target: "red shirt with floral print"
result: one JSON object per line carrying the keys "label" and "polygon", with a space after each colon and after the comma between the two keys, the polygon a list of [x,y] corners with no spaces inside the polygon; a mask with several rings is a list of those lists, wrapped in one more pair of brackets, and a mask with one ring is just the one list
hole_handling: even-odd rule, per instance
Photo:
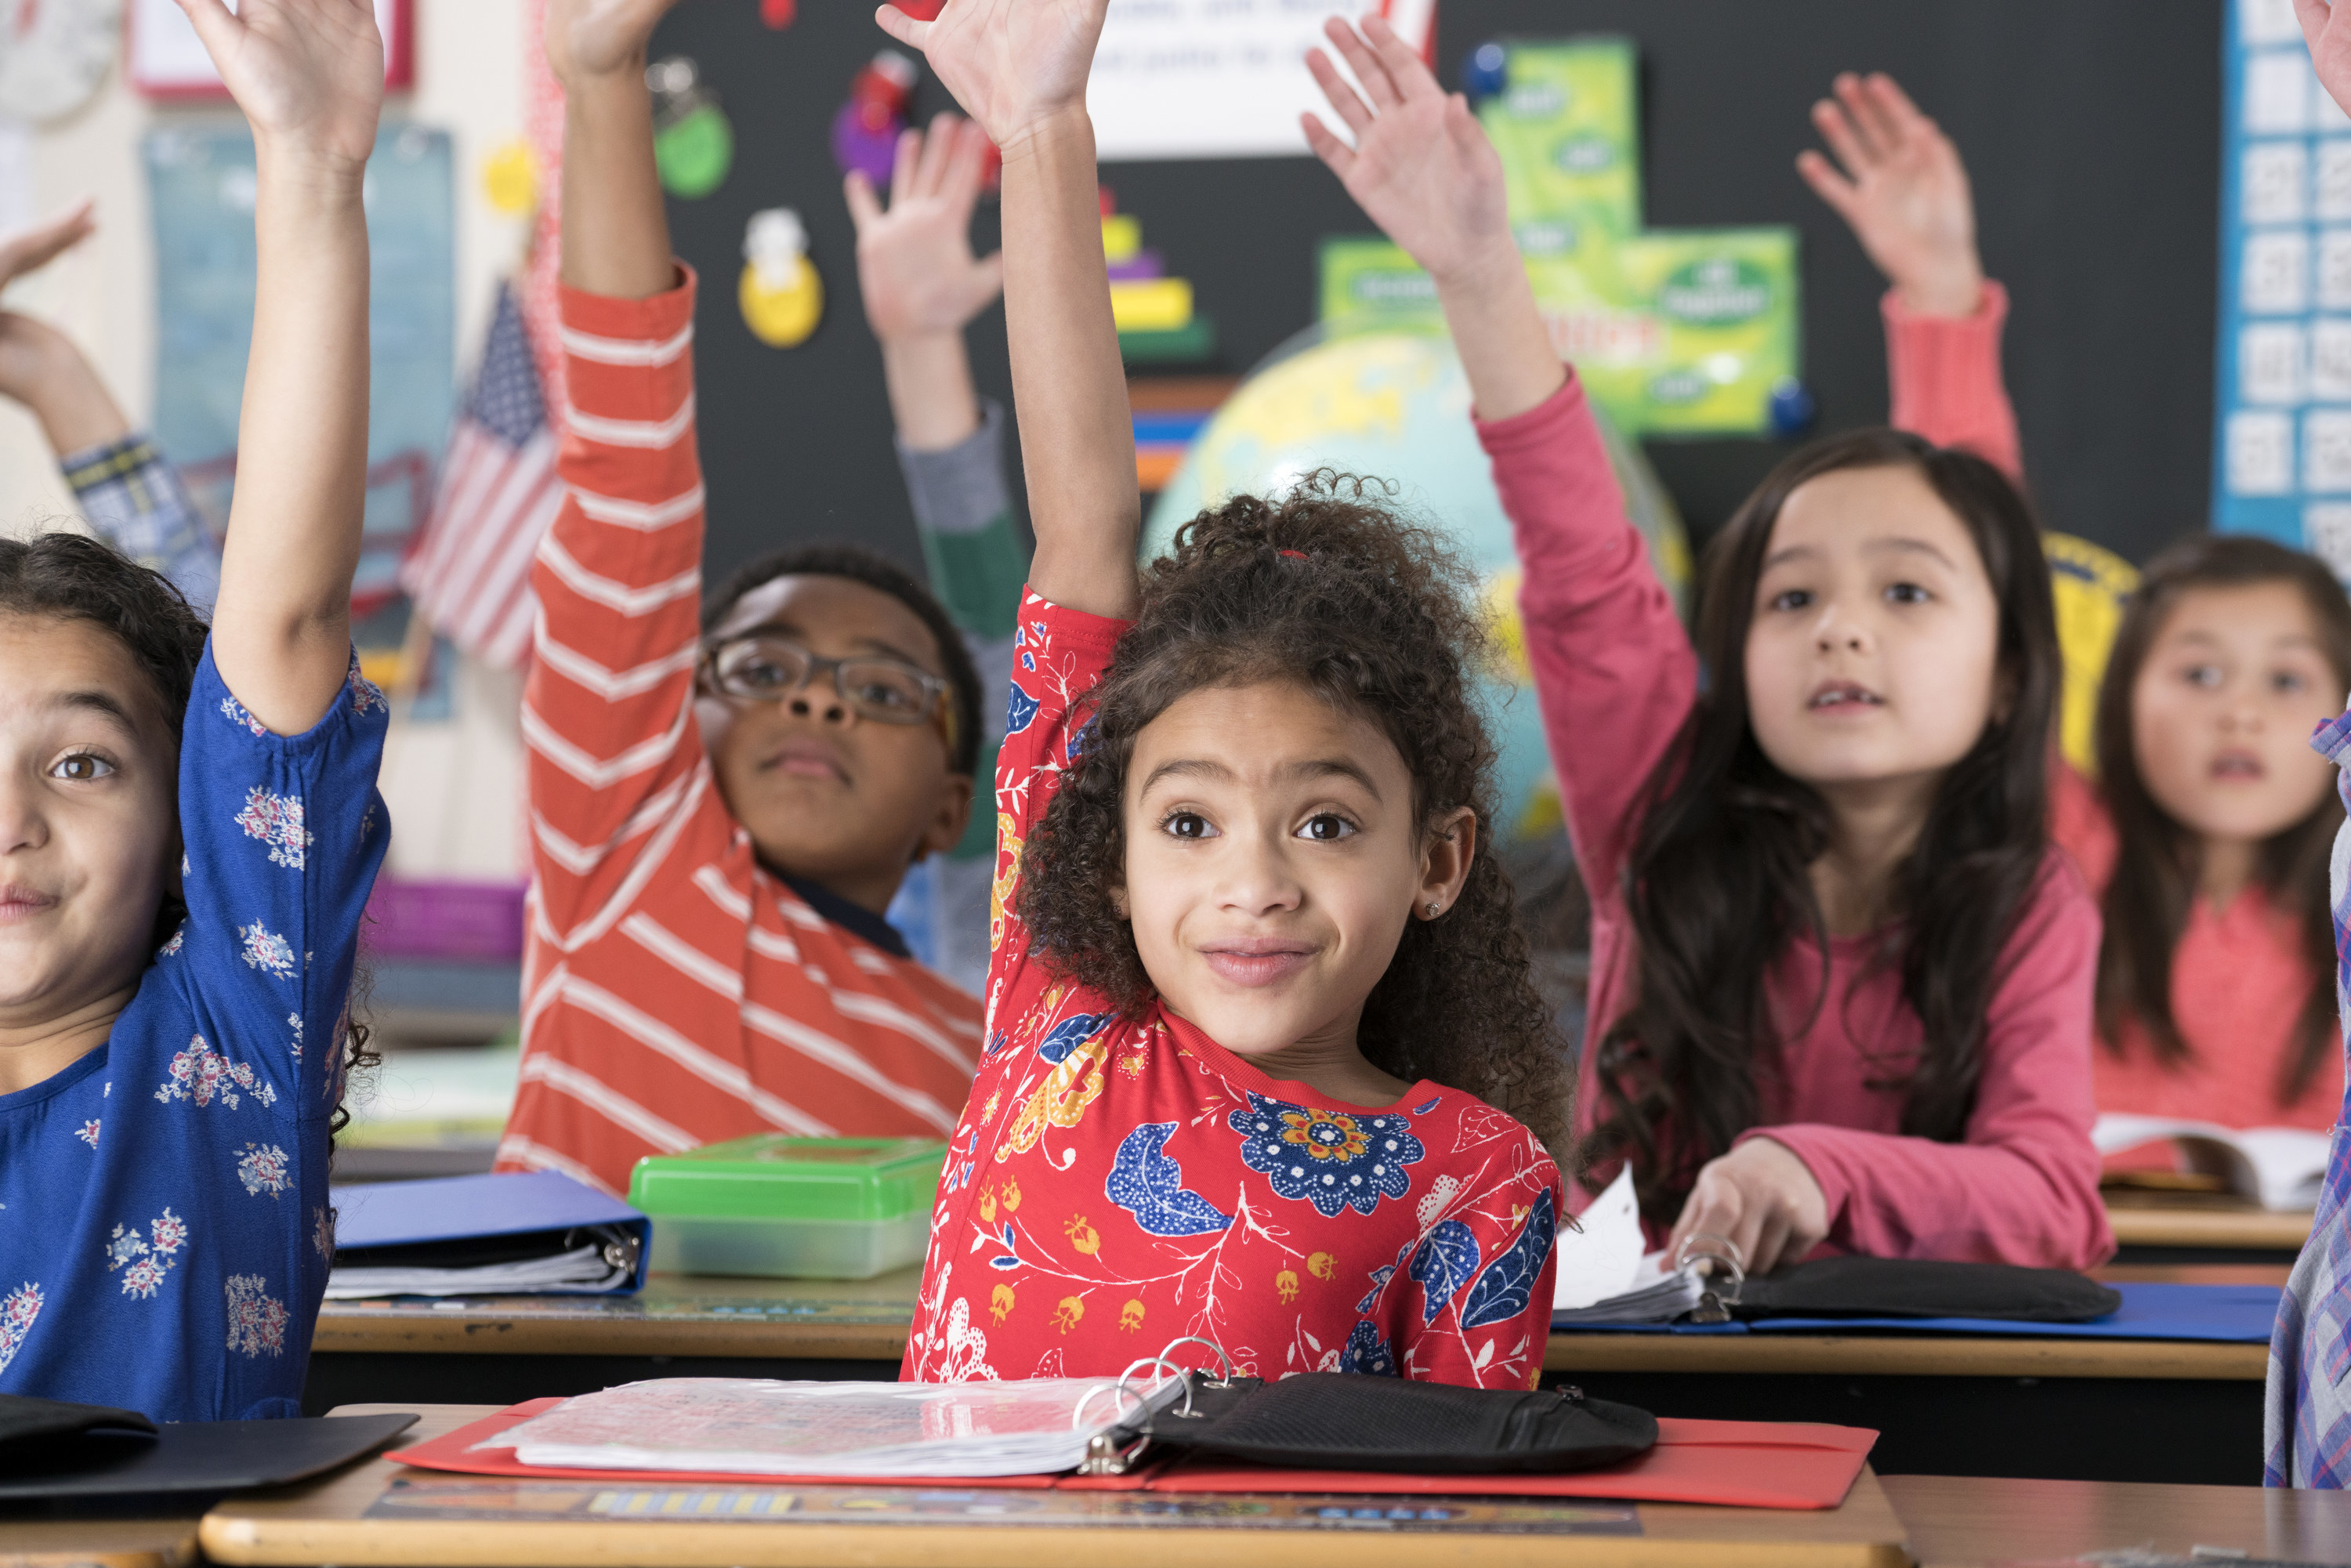
{"label": "red shirt with floral print", "polygon": [[1084,703],[1124,625],[1070,611],[1029,594],[1024,603],[997,789],[998,818],[987,1051],[949,1150],[902,1378],[934,1381],[1114,1374],[1186,1334],[1216,1342],[1246,1375],[1352,1370],[1482,1386],[1529,1386],[1539,1374],[1549,1326],[1555,1235],[1565,1207],[1560,1175],[1534,1136],[1511,1117],[1462,1092],[1423,1081],[1390,1107],[1340,1105],[1301,1082],[1274,1080],[1155,1003],[1132,1019],[1036,959],[1014,908],[1025,838],[1042,816],[1085,724]]}

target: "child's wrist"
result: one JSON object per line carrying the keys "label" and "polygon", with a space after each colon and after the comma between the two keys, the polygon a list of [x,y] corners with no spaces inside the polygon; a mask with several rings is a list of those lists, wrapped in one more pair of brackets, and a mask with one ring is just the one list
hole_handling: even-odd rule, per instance
{"label": "child's wrist", "polygon": [[1074,142],[1081,143],[1089,159],[1093,156],[1093,130],[1084,101],[1081,99],[1035,112],[1006,134],[999,146],[1004,162],[1009,164]]}
{"label": "child's wrist", "polygon": [[1964,320],[1974,316],[1980,308],[1984,278],[1980,266],[1971,260],[1967,264],[1897,280],[1895,287],[1905,308],[1916,316]]}
{"label": "child's wrist", "polygon": [[256,134],[256,171],[257,182],[265,188],[287,190],[330,201],[340,199],[357,200],[364,190],[366,158],[355,158],[300,137]]}
{"label": "child's wrist", "polygon": [[1432,278],[1441,295],[1473,295],[1510,284],[1523,276],[1523,260],[1513,237],[1506,228],[1496,235],[1484,236],[1445,267],[1431,269]]}

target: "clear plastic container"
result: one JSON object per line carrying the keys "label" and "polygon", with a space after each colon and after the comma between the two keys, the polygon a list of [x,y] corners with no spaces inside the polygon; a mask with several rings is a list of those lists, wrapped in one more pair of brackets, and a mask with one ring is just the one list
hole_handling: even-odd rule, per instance
{"label": "clear plastic container", "polygon": [[630,1203],[653,1218],[653,1269],[687,1273],[852,1280],[869,1278],[921,1260],[946,1145],[921,1139],[816,1139],[762,1134],[639,1162],[631,1178]]}

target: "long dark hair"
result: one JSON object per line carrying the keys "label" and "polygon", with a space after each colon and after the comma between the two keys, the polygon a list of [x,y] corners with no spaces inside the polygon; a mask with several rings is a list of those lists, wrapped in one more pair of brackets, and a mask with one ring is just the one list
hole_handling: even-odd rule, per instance
{"label": "long dark hair", "polygon": [[1597,1043],[1596,1073],[1605,1110],[1585,1152],[1593,1163],[1629,1157],[1646,1215],[1665,1223],[1677,1212],[1699,1168],[1764,1115],[1761,1075],[1776,1070],[1780,1037],[1767,1001],[1766,975],[1801,934],[1821,953],[1821,992],[1813,1006],[1826,1008],[1830,943],[1807,869],[1830,846],[1832,821],[1823,799],[1768,759],[1750,729],[1744,653],[1764,558],[1782,506],[1801,485],[1831,472],[1896,465],[1916,471],[1970,534],[1998,601],[2001,708],[1970,751],[1946,773],[1891,890],[1900,926],[1888,932],[1879,962],[1899,972],[1904,997],[1925,1026],[1917,1058],[1887,1064],[1882,1086],[1905,1092],[1904,1133],[1951,1142],[1962,1136],[1981,1072],[1981,1046],[2001,951],[2041,874],[2046,848],[2047,751],[2061,670],[2051,591],[2033,518],[2013,486],[1984,460],[1891,430],[1868,430],[1819,442],[1782,463],[1710,545],[1703,575],[1697,645],[1709,681],[1649,782],[1624,889],[1635,939],[1635,1001]]}
{"label": "long dark hair", "polygon": [[[174,584],[162,574],[128,559],[104,542],[61,529],[26,538],[0,538],[0,613],[92,623],[110,634],[126,649],[147,679],[167,732],[177,747],[209,632],[208,624]],[[346,1072],[375,1066],[381,1056],[369,1048],[371,1030],[363,1015],[370,977],[362,967],[355,975],[344,1043]],[[167,889],[155,914],[150,953],[168,942],[188,913],[183,899]],[[339,1102],[330,1119],[330,1137],[350,1123],[349,1110]]]}
{"label": "long dark hair", "polygon": [[1140,612],[1092,695],[1096,715],[1082,747],[1026,850],[1019,911],[1046,961],[1133,1014],[1154,994],[1128,925],[1113,900],[1124,877],[1124,782],[1137,736],[1176,701],[1192,691],[1288,680],[1378,727],[1403,756],[1424,821],[1470,806],[1478,821],[1472,863],[1458,902],[1437,921],[1408,920],[1394,957],[1364,1003],[1357,1040],[1368,1061],[1407,1082],[1423,1077],[1474,1094],[1519,1118],[1553,1150],[1564,1153],[1573,1090],[1562,1042],[1533,983],[1510,886],[1495,853],[1491,744],[1472,677],[1489,655],[1471,572],[1432,531],[1396,518],[1370,482],[1323,473],[1278,500],[1240,497],[1185,524],[1171,552],[1144,570]]}
{"label": "long dark hair", "polygon": [[[2100,788],[2116,833],[2117,859],[2104,897],[2105,935],[2100,955],[2097,994],[2099,1030],[2108,1051],[2122,1055],[2121,1024],[2133,1017],[2144,1027],[2155,1062],[2169,1070],[2195,1060],[2180,1032],[2171,1009],[2171,958],[2190,915],[2200,869],[2197,838],[2155,802],[2137,768],[2132,722],[2132,688],[2180,596],[2193,590],[2284,583],[2301,591],[2339,687],[2351,683],[2351,601],[2328,568],[2307,555],[2252,535],[2204,535],[2174,544],[2147,565],[2124,612],[2101,686],[2095,733]],[[2274,1091],[2281,1108],[2298,1100],[2337,1049],[2334,977],[2335,953],[2328,885],[2330,850],[2345,812],[2331,788],[2304,818],[2263,841],[2256,860],[2255,881],[2277,906],[2298,916],[2303,954],[2315,978],[2299,1017],[2297,1047],[2283,1065]]]}

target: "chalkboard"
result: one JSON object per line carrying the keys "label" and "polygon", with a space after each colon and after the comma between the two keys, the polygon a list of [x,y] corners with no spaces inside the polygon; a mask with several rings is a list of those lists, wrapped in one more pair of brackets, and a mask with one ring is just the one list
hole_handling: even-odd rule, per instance
{"label": "chalkboard", "polygon": [[[1489,37],[1615,31],[1635,38],[1643,58],[1647,222],[1662,226],[1793,222],[1802,230],[1804,365],[1824,432],[1884,421],[1886,395],[1876,276],[1854,242],[1794,175],[1793,155],[1813,141],[1807,110],[1840,68],[1890,70],[1958,140],[1975,179],[1986,265],[2014,296],[2006,357],[2036,498],[2048,523],[2138,559],[2206,520],[2210,492],[2223,9],[2220,0],[1438,0],[1438,67],[1450,83],[1465,54]],[[697,342],[714,574],[790,541],[837,535],[865,540],[914,566],[920,559],[893,456],[880,366],[856,298],[852,241],[827,133],[857,68],[887,44],[862,0],[803,4],[789,29],[768,31],[751,0],[697,0],[673,12],[654,41],[656,53],[693,56],[735,124],[738,161],[714,195],[670,204],[677,248],[705,277]],[[1110,165],[1104,176],[1219,328],[1223,371],[1238,372],[1312,318],[1318,240],[1371,228],[1318,162],[1280,159]],[[830,298],[826,320],[805,347],[777,351],[750,337],[734,302],[750,213],[778,204],[799,210]],[[1652,442],[1650,454],[1699,537],[1717,527],[1786,447],[1765,440]],[[982,390],[1009,400],[1001,312],[981,319],[971,337]],[[950,105],[927,76],[914,99],[918,118]]]}

